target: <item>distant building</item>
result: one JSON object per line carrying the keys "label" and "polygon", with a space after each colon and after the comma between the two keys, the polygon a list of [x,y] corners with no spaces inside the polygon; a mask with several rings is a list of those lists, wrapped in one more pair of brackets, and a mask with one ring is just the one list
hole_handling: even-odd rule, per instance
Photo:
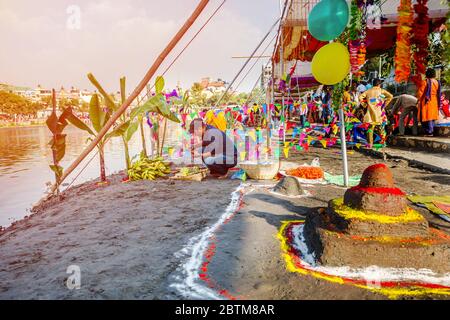
{"label": "distant building", "polygon": [[206,96],[206,98],[209,98],[216,94],[220,94],[225,92],[227,83],[221,79],[217,79],[216,81],[212,81],[210,77],[206,77],[201,79],[200,85],[201,85],[203,89],[202,94]]}

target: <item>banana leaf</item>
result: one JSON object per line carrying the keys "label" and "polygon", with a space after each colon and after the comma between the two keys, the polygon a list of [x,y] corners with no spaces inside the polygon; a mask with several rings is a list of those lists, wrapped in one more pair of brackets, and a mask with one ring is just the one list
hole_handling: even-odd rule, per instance
{"label": "banana leaf", "polygon": [[49,129],[53,134],[57,134],[58,132],[58,122],[59,120],[55,112],[52,112],[52,113],[46,121],[47,126]]}
{"label": "banana leaf", "polygon": [[117,109],[117,105],[115,103],[113,99],[103,88],[91,72],[88,74],[88,78],[91,82],[97,89],[103,97],[105,99],[105,103],[108,108],[112,111]]}
{"label": "banana leaf", "polygon": [[158,76],[156,79],[155,84],[155,89],[157,94],[161,94],[164,89],[165,85],[165,81],[163,77],[162,76]]}
{"label": "banana leaf", "polygon": [[55,151],[55,157],[56,163],[58,163],[64,158],[66,149],[66,136],[65,134],[63,135],[61,134],[57,136],[56,139],[52,139],[52,150]]}
{"label": "banana leaf", "polygon": [[55,173],[58,178],[60,178],[63,174],[63,167],[54,165],[51,165],[49,166],[51,170]]}
{"label": "banana leaf", "polygon": [[164,103],[162,100],[162,96],[161,94],[157,94],[148,100],[141,106],[135,108],[131,111],[130,118],[132,120],[138,116],[138,115],[143,114],[147,112],[158,112],[158,106]]}
{"label": "banana leaf", "polygon": [[160,105],[158,105],[158,112],[164,117],[174,122],[179,123],[180,121],[175,114],[171,112],[169,105],[165,104],[167,103],[163,103]]}
{"label": "banana leaf", "polygon": [[91,135],[95,135],[94,133],[85,123],[72,113],[68,115],[67,115],[66,119],[73,125],[78,128],[91,134]]}
{"label": "banana leaf", "polygon": [[105,114],[101,108],[100,105],[99,96],[96,94],[94,94],[91,99],[90,104],[89,113],[89,117],[92,123],[92,125],[95,131],[98,132],[100,131],[104,122]]}
{"label": "banana leaf", "polygon": [[124,135],[125,133],[128,129],[130,125],[130,121],[126,121],[112,130],[111,132],[106,135],[104,139],[105,143],[111,138],[114,137],[118,137]]}
{"label": "banana leaf", "polygon": [[127,129],[125,133],[125,139],[128,143],[129,142],[136,131],[138,130],[139,126],[139,121],[133,121],[135,122],[131,122]]}

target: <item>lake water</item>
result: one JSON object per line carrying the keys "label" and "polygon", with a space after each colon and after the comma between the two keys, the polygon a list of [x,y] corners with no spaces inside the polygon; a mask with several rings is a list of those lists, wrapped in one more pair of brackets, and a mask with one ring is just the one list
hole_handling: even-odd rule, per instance
{"label": "lake water", "polygon": [[[51,138],[51,132],[45,127],[36,127],[0,128],[0,226],[6,227],[16,220],[20,220],[30,213],[30,209],[44,196],[47,189],[47,183],[54,182],[54,173],[50,170],[49,165],[52,161],[52,153],[48,143]],[[63,133],[67,134],[66,143],[66,155],[61,163],[62,167],[67,168],[87,146],[89,134],[76,128],[68,126]],[[76,185],[99,177],[99,163],[98,156],[92,159],[96,152],[96,148],[65,181],[61,189],[67,188],[67,184]],[[107,176],[125,169],[125,157],[121,138],[113,138],[105,147],[105,163]],[[181,125],[169,122],[166,135],[165,146],[170,146],[179,151],[184,140]],[[130,157],[138,156],[143,148],[139,132],[137,132],[130,142]],[[247,158],[242,156],[242,151],[254,150],[254,142],[247,147],[244,143],[245,139],[241,138],[238,147],[238,153],[243,160],[255,160],[256,153],[252,152],[251,157],[247,151]],[[170,160],[179,163],[190,161],[189,151],[182,154],[175,152],[170,155]],[[150,154],[150,129],[146,124],[145,129],[147,148]],[[277,148],[277,139],[273,139],[271,149]],[[265,146],[267,142],[260,140],[261,144]],[[266,159],[265,155],[261,154],[260,159]],[[86,169],[81,170],[87,164]],[[73,181],[79,173],[81,174]],[[253,137],[257,136],[253,132]]]}
{"label": "lake water", "polygon": [[[52,154],[48,143],[51,138],[51,132],[44,126],[37,127],[0,128],[0,225],[5,227],[27,215],[32,206],[43,197],[47,188],[46,183],[54,181],[54,175],[48,166],[52,161]],[[79,155],[86,146],[89,134],[74,127],[67,127],[65,131],[67,138],[66,154],[61,164],[65,169]],[[125,157],[121,138],[114,138],[105,146],[105,162],[107,175],[117,172],[125,168]],[[95,157],[76,180],[75,185],[99,177],[99,160]],[[142,149],[140,134],[137,132],[130,143],[130,156],[139,155]],[[167,145],[176,144],[176,138],[181,134],[177,131],[181,130],[179,126],[169,126]],[[65,183],[70,183],[83,166],[92,158],[96,150],[94,150],[72,175],[67,178]],[[147,151],[150,147],[149,138],[150,131],[146,125]]]}

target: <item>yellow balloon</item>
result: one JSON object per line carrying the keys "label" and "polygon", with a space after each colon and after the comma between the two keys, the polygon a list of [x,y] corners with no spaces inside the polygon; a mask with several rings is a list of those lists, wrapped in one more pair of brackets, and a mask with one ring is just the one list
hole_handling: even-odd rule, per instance
{"label": "yellow balloon", "polygon": [[350,55],[348,49],[342,43],[330,43],[321,48],[314,56],[312,62],[312,74],[319,83],[326,85],[333,85],[338,83],[345,79],[345,77],[349,74],[350,68]]}

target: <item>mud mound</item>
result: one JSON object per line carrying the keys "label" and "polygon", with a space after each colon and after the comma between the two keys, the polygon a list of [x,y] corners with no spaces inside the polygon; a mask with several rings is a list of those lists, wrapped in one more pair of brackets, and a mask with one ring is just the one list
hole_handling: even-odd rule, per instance
{"label": "mud mound", "polygon": [[281,194],[289,196],[295,196],[302,195],[303,191],[300,184],[296,178],[292,177],[285,177],[275,186],[274,191]]}

